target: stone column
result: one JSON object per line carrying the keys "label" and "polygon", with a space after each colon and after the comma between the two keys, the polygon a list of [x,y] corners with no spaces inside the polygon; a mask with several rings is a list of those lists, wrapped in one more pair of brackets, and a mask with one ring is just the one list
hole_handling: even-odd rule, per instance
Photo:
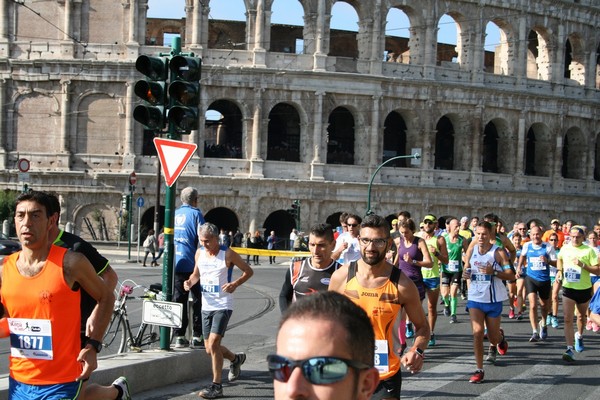
{"label": "stone column", "polygon": [[429,17],[425,19],[425,45],[421,47],[423,57],[424,79],[435,79],[435,68],[437,56],[437,29],[436,22],[433,18]]}
{"label": "stone column", "polygon": [[315,94],[316,100],[314,104],[314,119],[313,142],[314,153],[311,165],[311,180],[324,180],[323,170],[324,168],[324,163],[322,157],[322,151],[324,146],[323,139],[323,98],[326,92],[317,91]]}
{"label": "stone column", "polygon": [[316,27],[316,44],[313,63],[313,70],[318,71],[326,71],[326,60],[327,56],[324,51],[325,18],[326,9],[325,4],[325,0],[318,0],[317,22]]}
{"label": "stone column", "polygon": [[126,97],[125,126],[125,138],[124,155],[130,155],[135,153],[134,148],[134,121],[132,115],[133,115],[134,91],[134,84],[127,82],[126,85]]}
{"label": "stone column", "polygon": [[68,122],[69,118],[70,90],[71,80],[64,80],[60,82],[62,87],[61,89],[63,94],[61,100],[61,115],[60,122],[61,126],[60,131],[60,140],[59,147],[58,151],[62,153],[67,153],[69,150],[69,126]]}
{"label": "stone column", "polygon": [[371,63],[370,73],[379,75],[382,74],[383,66],[383,52],[385,44],[384,36],[382,27],[381,6],[381,0],[376,0],[373,6],[374,8],[371,35],[371,41],[370,45],[371,49],[371,54],[370,56],[371,60],[370,65]]}
{"label": "stone column", "polygon": [[472,148],[471,155],[472,153],[470,171],[471,169],[470,178],[470,186],[473,188],[483,188],[482,179],[482,171],[481,167],[482,163],[482,152],[483,130],[482,124],[484,107],[482,104],[478,104],[475,108],[473,115],[471,126],[472,132],[472,142],[471,144]]}
{"label": "stone column", "polygon": [[189,44],[187,47],[201,55],[202,49],[201,39],[202,37],[202,9],[204,6],[200,4],[200,0],[194,0],[191,9],[191,32],[188,32]]}
{"label": "stone column", "polygon": [[527,129],[526,127],[528,110],[522,110],[518,121],[517,144],[516,151],[515,170],[513,174],[514,179],[513,188],[520,190],[524,190],[526,186],[524,173],[525,169],[525,153]]}
{"label": "stone column", "polygon": [[380,131],[380,120],[381,96],[372,96],[373,106],[370,137],[368,166],[374,170],[379,165],[380,161],[379,156],[381,153],[381,142],[380,140],[383,136],[383,132]]}
{"label": "stone column", "polygon": [[63,33],[63,37],[62,42],[60,45],[61,50],[61,55],[66,58],[73,57],[75,43],[72,39],[73,23],[73,6],[72,4],[73,0],[64,0]]}
{"label": "stone column", "polygon": [[256,88],[254,91],[254,108],[252,130],[250,168],[250,177],[263,177],[263,160],[260,156],[261,130],[262,114],[262,94],[265,90],[261,88]]}
{"label": "stone column", "polygon": [[128,44],[133,44],[137,42],[137,1],[131,0],[129,2],[129,11],[128,15],[129,23],[128,40]]}
{"label": "stone column", "polygon": [[266,52],[264,48],[264,39],[265,21],[264,0],[257,0],[256,22],[254,39],[253,58],[253,65],[259,67],[266,67]]}
{"label": "stone column", "polygon": [[527,39],[528,35],[527,15],[524,11],[519,17],[518,24],[518,39],[514,45],[514,51],[515,53],[513,58],[514,62],[514,74],[517,79],[518,85],[521,89],[526,85],[527,77],[527,59],[528,43]]}
{"label": "stone column", "polygon": [[[7,170],[7,154],[8,156],[7,135],[9,130],[5,125],[4,112],[0,112],[0,166],[3,170]],[[0,79],[0,104],[5,104],[6,94],[5,96],[6,83],[6,79]],[[1,6],[1,7],[5,7],[3,0]]]}

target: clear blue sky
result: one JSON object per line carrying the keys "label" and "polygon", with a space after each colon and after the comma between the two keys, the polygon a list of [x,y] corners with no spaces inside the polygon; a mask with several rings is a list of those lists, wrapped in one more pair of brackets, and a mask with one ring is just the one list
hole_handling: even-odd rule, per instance
{"label": "clear blue sky", "polygon": [[[294,25],[303,25],[302,19],[303,11],[299,2],[287,0],[276,0],[273,7],[272,22]],[[245,9],[242,0],[211,0],[210,5],[210,17],[216,19],[245,20]],[[184,18],[184,0],[149,0],[148,16],[155,18]],[[337,2],[333,8],[331,24],[334,29],[343,29],[357,31],[357,14],[351,6],[343,2]],[[393,10],[388,17],[387,33],[395,36],[408,37],[409,22],[404,13],[398,10]],[[440,19],[438,41],[446,43],[456,44],[456,27],[451,17],[445,15]],[[487,31],[486,44],[486,50],[494,50],[487,45],[496,45],[499,41],[499,30],[493,26]]]}

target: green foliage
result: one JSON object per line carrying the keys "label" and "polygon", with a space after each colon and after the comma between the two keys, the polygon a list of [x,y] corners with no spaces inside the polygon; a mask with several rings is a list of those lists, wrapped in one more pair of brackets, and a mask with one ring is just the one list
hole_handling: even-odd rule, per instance
{"label": "green foliage", "polygon": [[14,214],[16,199],[19,193],[15,191],[6,190],[4,191],[0,191],[0,222],[5,220],[9,220],[12,224],[14,218]]}

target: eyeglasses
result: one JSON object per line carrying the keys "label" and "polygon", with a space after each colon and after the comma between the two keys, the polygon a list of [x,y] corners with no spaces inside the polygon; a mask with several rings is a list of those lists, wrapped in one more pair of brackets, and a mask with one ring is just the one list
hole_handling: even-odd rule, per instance
{"label": "eyeglasses", "polygon": [[347,224],[348,227],[356,227],[360,224]]}
{"label": "eyeglasses", "polygon": [[429,224],[427,225],[431,224],[434,224],[434,221],[427,220],[423,222],[425,223],[423,224]]}
{"label": "eyeglasses", "polygon": [[549,239],[549,241],[558,241],[558,239]]}
{"label": "eyeglasses", "polygon": [[268,368],[271,375],[275,380],[286,383],[296,367],[301,367],[302,375],[311,383],[317,385],[333,384],[344,379],[347,374],[350,367],[360,370],[370,368],[369,366],[361,362],[334,357],[314,357],[302,360],[292,360],[276,354],[267,355]]}
{"label": "eyeglasses", "polygon": [[386,246],[388,240],[386,239],[379,238],[373,239],[360,237],[359,240],[362,245],[367,246],[372,243],[373,243],[375,247],[382,248]]}

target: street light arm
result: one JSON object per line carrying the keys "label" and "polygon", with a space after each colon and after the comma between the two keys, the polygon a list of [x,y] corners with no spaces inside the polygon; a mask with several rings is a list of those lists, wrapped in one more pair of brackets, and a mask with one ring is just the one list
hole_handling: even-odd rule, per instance
{"label": "street light arm", "polygon": [[422,157],[419,153],[415,153],[415,154],[399,156],[393,157],[380,164],[374,172],[371,177],[368,188],[368,195],[367,208],[366,215],[370,215],[374,213],[371,209],[371,191],[373,182],[375,177],[382,167],[391,162],[399,159],[410,158],[418,159]]}

